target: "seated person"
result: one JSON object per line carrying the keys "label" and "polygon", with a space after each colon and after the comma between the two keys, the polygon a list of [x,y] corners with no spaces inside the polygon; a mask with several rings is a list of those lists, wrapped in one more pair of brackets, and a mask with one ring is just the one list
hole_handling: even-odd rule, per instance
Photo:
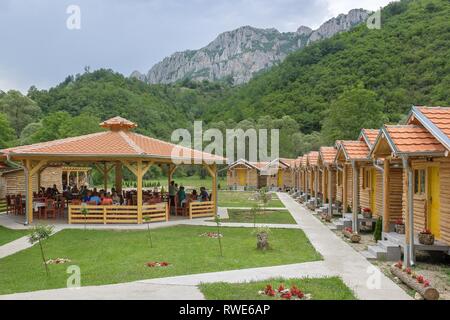
{"label": "seated person", "polygon": [[58,195],[59,193],[58,189],[57,188],[56,184],[54,184],[52,190],[53,195]]}
{"label": "seated person", "polygon": [[92,195],[90,191],[89,191],[82,197],[82,201],[86,203],[90,201],[91,195]]}
{"label": "seated person", "polygon": [[114,205],[120,205],[121,203],[121,197],[117,194],[118,193],[114,191],[112,195],[112,200]]}
{"label": "seated person", "polygon": [[200,201],[203,202],[209,201],[209,196],[207,190],[206,192],[206,188],[202,187],[201,186],[200,193]]}
{"label": "seated person", "polygon": [[109,194],[107,193],[108,194],[103,194],[101,197],[101,205],[113,205],[113,200]]}
{"label": "seated person", "polygon": [[89,202],[96,202],[97,206],[98,205],[100,204],[102,200],[101,199],[98,195],[97,193],[92,193],[94,194],[90,197]]}
{"label": "seated person", "polygon": [[181,186],[177,193],[179,203],[178,204],[180,207],[184,205],[186,202],[186,197],[185,188],[182,186]]}
{"label": "seated person", "polygon": [[194,189],[192,192],[191,197],[190,196],[191,200],[196,201],[198,200],[198,195],[197,190]]}

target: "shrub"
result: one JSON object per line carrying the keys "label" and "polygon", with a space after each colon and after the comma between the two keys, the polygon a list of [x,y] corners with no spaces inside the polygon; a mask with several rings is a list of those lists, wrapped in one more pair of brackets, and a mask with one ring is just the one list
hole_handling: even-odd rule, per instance
{"label": "shrub", "polygon": [[374,240],[376,241],[380,241],[382,238],[382,229],[383,221],[381,217],[377,220],[374,233]]}

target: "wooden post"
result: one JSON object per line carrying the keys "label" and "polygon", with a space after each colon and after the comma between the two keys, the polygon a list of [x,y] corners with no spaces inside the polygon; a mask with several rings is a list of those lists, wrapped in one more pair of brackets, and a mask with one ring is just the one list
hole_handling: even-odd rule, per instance
{"label": "wooden post", "polygon": [[355,161],[352,162],[353,182],[352,200],[353,230],[356,233],[360,232],[359,231],[358,215],[359,203],[358,195],[359,181],[359,171],[357,165]]}
{"label": "wooden post", "polygon": [[66,185],[69,186],[70,184],[70,171],[68,170],[66,174]]}
{"label": "wooden post", "polygon": [[143,188],[143,181],[142,164],[142,160],[138,160],[140,161],[137,161],[137,198],[138,224],[142,224],[143,222],[143,194],[142,196]]}
{"label": "wooden post", "polygon": [[344,162],[342,174],[342,197],[343,199],[342,204],[343,206],[342,211],[344,216],[345,214],[348,206],[347,197],[347,166]]}
{"label": "wooden post", "polygon": [[217,215],[218,211],[218,206],[217,202],[218,196],[217,191],[218,193],[217,184],[217,168],[215,164],[212,167],[213,172],[212,181],[212,193],[213,191],[212,199],[214,206],[214,214]]}
{"label": "wooden post", "polygon": [[390,230],[390,200],[389,202],[390,196],[390,160],[385,158],[384,162],[383,183],[383,232],[388,233]]}
{"label": "wooden post", "polygon": [[332,169],[330,165],[328,168],[327,166],[328,182],[328,202],[329,206],[328,211],[330,217],[334,216],[333,215],[333,206],[332,187]]}
{"label": "wooden post", "polygon": [[104,181],[104,190],[107,191],[108,185],[108,174],[107,165],[108,164],[104,163],[103,175]]}
{"label": "wooden post", "polygon": [[30,225],[33,221],[33,184],[32,179],[35,174],[38,173],[41,168],[46,164],[46,160],[42,160],[37,164],[33,166],[32,160],[27,159],[25,162],[25,174],[26,186],[25,184],[26,190],[26,209],[27,221]]}
{"label": "wooden post", "polygon": [[123,174],[122,165],[120,162],[116,162],[115,167],[115,188],[118,193],[121,193],[122,191],[122,186]]}

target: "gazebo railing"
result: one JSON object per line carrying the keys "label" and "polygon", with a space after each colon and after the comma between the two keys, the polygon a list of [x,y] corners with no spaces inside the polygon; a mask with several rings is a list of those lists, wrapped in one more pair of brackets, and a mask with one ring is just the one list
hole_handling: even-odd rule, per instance
{"label": "gazebo railing", "polygon": [[189,215],[190,219],[205,217],[211,217],[215,216],[215,205],[213,201],[208,201],[204,202],[191,202],[189,206]]}
{"label": "gazebo railing", "polygon": [[[92,206],[70,205],[68,209],[68,220],[69,224],[138,224],[138,206],[98,206],[90,205]],[[168,221],[168,212],[167,203],[156,205],[145,205],[142,207],[143,217],[150,217],[152,222]],[[84,207],[87,211],[86,216],[83,212]]]}

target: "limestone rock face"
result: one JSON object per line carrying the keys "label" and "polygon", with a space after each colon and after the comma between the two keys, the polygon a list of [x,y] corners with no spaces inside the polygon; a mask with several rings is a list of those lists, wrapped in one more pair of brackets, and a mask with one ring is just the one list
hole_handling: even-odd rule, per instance
{"label": "limestone rock face", "polygon": [[346,31],[356,25],[365,21],[369,15],[368,11],[361,9],[353,9],[347,15],[343,14],[326,22],[316,30],[302,26],[295,32],[282,33],[275,29],[261,29],[245,26],[238,29],[220,34],[216,39],[204,48],[197,50],[189,50],[175,53],[157,64],[145,75],[135,70],[130,76],[152,84],[167,84],[186,79],[190,79],[198,81],[207,80],[212,81],[229,79],[235,84],[242,84],[247,82],[257,73],[265,70],[281,62],[292,52],[303,48],[313,42],[328,38],[340,32]]}

